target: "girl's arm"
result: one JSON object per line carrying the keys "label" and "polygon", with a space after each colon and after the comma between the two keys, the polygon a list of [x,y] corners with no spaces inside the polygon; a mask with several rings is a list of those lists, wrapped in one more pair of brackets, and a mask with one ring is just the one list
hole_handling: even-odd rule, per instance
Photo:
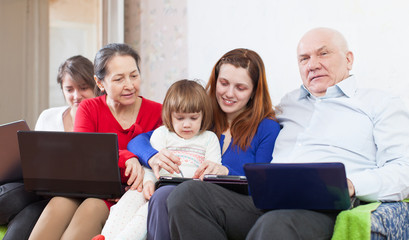
{"label": "girl's arm", "polygon": [[218,140],[217,135],[212,132],[209,131],[205,133],[208,134],[208,144],[206,148],[205,156],[205,160],[206,160],[221,164],[221,151],[219,139]]}
{"label": "girl's arm", "polygon": [[149,200],[150,198],[153,194],[155,190],[155,185],[153,184],[157,181],[155,176],[152,170],[148,168],[144,168],[145,172],[143,183],[143,192],[145,199]]}
{"label": "girl's arm", "polygon": [[154,155],[148,162],[156,178],[159,178],[159,173],[162,168],[169,172],[173,174],[174,172],[181,173],[178,167],[181,163],[179,158],[170,152],[167,148],[168,147],[167,142],[168,137],[170,132],[165,126],[161,126],[154,131],[152,135],[150,140],[152,147],[160,151],[159,153]]}
{"label": "girl's arm", "polygon": [[221,150],[219,141],[216,135],[212,132],[205,132],[205,134],[208,134],[207,141],[208,143],[206,149],[205,156],[205,160],[199,167],[195,172],[193,178],[198,178],[203,179],[204,175],[209,174],[224,175],[228,175],[229,171],[229,169],[225,166],[221,165]]}

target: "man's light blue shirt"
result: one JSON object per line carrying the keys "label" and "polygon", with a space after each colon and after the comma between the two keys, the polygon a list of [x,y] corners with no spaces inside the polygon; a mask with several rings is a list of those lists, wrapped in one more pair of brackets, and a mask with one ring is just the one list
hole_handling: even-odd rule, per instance
{"label": "man's light blue shirt", "polygon": [[361,200],[372,201],[390,201],[401,200],[409,196],[409,113],[405,105],[398,97],[392,96],[380,90],[356,88],[356,79],[352,76],[327,89],[326,95],[322,97],[314,97],[304,86],[286,95],[278,106],[278,120],[283,127],[276,141],[272,162],[343,162],[346,168],[347,176],[354,185],[356,194]]}

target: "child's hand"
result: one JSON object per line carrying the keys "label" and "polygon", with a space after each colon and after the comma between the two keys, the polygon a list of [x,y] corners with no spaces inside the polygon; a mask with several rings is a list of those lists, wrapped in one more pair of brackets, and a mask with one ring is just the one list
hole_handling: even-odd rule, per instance
{"label": "child's hand", "polygon": [[130,187],[131,190],[137,190],[141,193],[143,185],[144,170],[137,158],[134,157],[129,159],[125,162],[126,169],[125,170],[125,176],[129,177],[127,183]]}
{"label": "child's hand", "polygon": [[206,160],[205,160],[198,168],[193,176],[193,178],[201,178],[199,179],[203,180],[204,175],[209,174],[223,175],[227,175],[229,171],[226,167],[220,164]]}
{"label": "child's hand", "polygon": [[154,183],[151,181],[146,181],[143,185],[143,193],[146,200],[150,200],[150,199],[153,194],[155,190],[154,187],[155,189]]}

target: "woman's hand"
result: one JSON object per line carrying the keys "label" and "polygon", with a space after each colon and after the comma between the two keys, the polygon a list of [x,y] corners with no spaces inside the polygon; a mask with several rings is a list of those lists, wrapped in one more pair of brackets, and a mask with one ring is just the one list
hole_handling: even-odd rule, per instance
{"label": "woman's hand", "polygon": [[206,161],[203,162],[196,171],[193,177],[194,178],[200,178],[202,181],[204,176],[204,175],[208,174],[223,175],[228,175],[229,170],[224,166],[220,164],[206,160]]}
{"label": "woman's hand", "polygon": [[171,153],[168,149],[163,149],[160,151],[151,158],[148,162],[149,165],[152,169],[156,178],[159,179],[159,172],[162,168],[172,174],[175,172],[180,174],[180,171],[178,167],[181,163],[180,158]]}
{"label": "woman's hand", "polygon": [[144,170],[137,158],[134,157],[129,159],[125,162],[125,168],[126,166],[125,172],[125,176],[129,178],[128,179],[127,184],[130,185],[130,189],[132,190],[136,190],[140,192],[142,191],[142,185],[144,174]]}
{"label": "woman's hand", "polygon": [[143,185],[143,194],[146,200],[150,200],[150,199],[153,194],[155,190],[154,183],[151,181],[146,181]]}

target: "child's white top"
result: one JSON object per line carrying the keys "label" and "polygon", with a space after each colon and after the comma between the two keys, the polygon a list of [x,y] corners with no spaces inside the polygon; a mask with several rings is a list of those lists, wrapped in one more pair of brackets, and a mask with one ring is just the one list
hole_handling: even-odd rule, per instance
{"label": "child's white top", "polygon": [[[180,171],[183,173],[183,177],[189,178],[193,177],[194,173],[204,160],[215,162],[221,164],[221,153],[220,144],[216,134],[210,131],[206,131],[189,139],[184,139],[180,137],[174,132],[170,132],[165,126],[161,126],[154,131],[150,139],[152,146],[159,151],[165,148],[167,149],[180,158],[181,164],[179,167]],[[144,182],[150,180],[154,182],[157,181],[151,169],[145,168]],[[160,176],[167,176],[182,177],[182,174],[171,174],[167,171],[161,168]]]}

